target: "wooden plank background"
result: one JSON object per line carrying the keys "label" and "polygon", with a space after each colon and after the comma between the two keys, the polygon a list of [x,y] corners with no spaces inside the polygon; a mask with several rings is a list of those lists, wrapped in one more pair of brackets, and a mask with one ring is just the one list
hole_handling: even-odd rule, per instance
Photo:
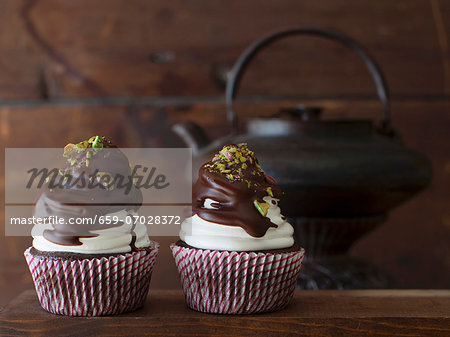
{"label": "wooden plank background", "polygon": [[[253,40],[279,28],[310,24],[337,28],[361,42],[374,56],[385,72],[393,96],[392,119],[406,144],[428,155],[433,163],[434,177],[431,186],[419,196],[393,211],[388,222],[359,242],[351,251],[352,256],[366,259],[391,273],[399,288],[450,288],[450,66],[448,40],[450,29],[450,3],[440,0],[371,1],[367,0],[319,1],[213,1],[79,0],[75,2],[51,0],[5,0],[0,2],[0,140],[2,147],[60,147],[95,134],[106,134],[121,146],[183,146],[182,142],[170,131],[170,126],[179,121],[193,120],[205,127],[211,139],[227,133],[222,94],[227,72],[242,50]],[[243,100],[237,108],[243,124],[247,118],[272,113],[279,107],[302,103],[325,106],[327,117],[355,118],[360,117],[379,118],[380,106],[374,99],[374,87],[367,72],[357,57],[338,45],[322,40],[298,37],[276,43],[255,60],[242,85]],[[22,254],[30,242],[29,238],[6,238],[0,234],[0,306],[31,284]],[[163,245],[152,283],[152,288],[179,288],[178,277],[167,245],[176,238],[155,238]],[[4,192],[0,196],[3,220]],[[4,170],[2,151],[0,173]],[[0,189],[4,191],[4,181],[0,180]]]}
{"label": "wooden plank background", "polygon": [[[394,95],[401,97],[408,95],[438,96],[448,94],[448,25],[445,21],[450,6],[446,1],[432,0],[375,1],[369,0],[354,0],[313,2],[304,0],[257,1],[217,1],[79,0],[75,2],[52,0],[6,0],[1,2],[0,47],[2,54],[0,65],[0,98],[5,99],[117,96],[192,96],[221,95],[224,75],[240,53],[249,43],[262,35],[280,28],[309,24],[332,27],[347,33],[364,44],[383,66]],[[361,63],[356,57],[339,45],[316,39],[299,37],[277,43],[255,62],[247,78],[244,93],[264,93],[294,95],[373,95],[373,87]]]}

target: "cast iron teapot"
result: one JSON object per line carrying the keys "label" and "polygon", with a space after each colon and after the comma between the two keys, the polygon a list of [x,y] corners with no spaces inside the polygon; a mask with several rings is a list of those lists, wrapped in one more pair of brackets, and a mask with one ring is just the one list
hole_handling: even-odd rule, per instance
{"label": "cast iron teapot", "polygon": [[[396,135],[389,118],[389,95],[385,79],[373,58],[354,40],[336,31],[315,27],[305,27],[282,31],[260,39],[246,49],[234,65],[226,87],[226,101],[228,117],[232,130],[229,136],[210,142],[200,127],[190,122],[176,125],[172,128],[193,150],[195,161],[193,173],[196,179],[197,169],[225,144],[247,142],[250,149],[254,150],[264,170],[276,179],[286,195],[281,202],[283,213],[290,217],[315,217],[338,218],[384,216],[390,210],[410,198],[429,183],[431,176],[431,168],[429,160],[423,155],[406,147]],[[383,105],[381,122],[377,125],[370,120],[320,120],[321,109],[300,106],[282,110],[269,117],[253,118],[246,123],[246,133],[238,135],[238,124],[237,117],[233,109],[233,102],[241,79],[247,66],[257,53],[275,41],[293,35],[311,35],[336,41],[351,49],[361,58],[368,69],[375,83],[378,97]]]}

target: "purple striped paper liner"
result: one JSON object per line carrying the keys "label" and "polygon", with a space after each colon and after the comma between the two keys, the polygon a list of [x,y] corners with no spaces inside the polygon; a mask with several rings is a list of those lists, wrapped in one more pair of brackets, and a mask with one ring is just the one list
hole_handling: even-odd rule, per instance
{"label": "purple striped paper liner", "polygon": [[71,316],[94,316],[113,315],[133,311],[143,306],[147,296],[153,267],[159,251],[159,243],[151,241],[150,251],[145,250],[108,257],[79,260],[71,260],[55,259],[32,255],[29,247],[24,254],[33,279],[40,304],[45,310],[55,314]]}
{"label": "purple striped paper liner", "polygon": [[293,295],[297,279],[305,252],[302,247],[299,251],[283,253],[266,253],[221,251],[186,248],[171,243],[170,247],[178,269],[187,304],[191,309],[208,313],[233,314],[249,314],[274,311],[282,309],[287,306]]}

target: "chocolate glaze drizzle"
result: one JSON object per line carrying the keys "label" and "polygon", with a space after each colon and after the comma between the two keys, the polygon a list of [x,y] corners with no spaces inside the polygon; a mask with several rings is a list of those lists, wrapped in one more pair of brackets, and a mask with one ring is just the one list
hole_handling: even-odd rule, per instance
{"label": "chocolate glaze drizzle", "polygon": [[[270,195],[280,200],[282,194],[281,190],[276,184],[273,178],[264,173],[252,151],[248,150],[245,144],[236,145],[232,144],[226,146],[209,162],[203,165],[199,171],[199,177],[193,189],[193,213],[206,220],[224,225],[241,227],[250,235],[254,237],[262,237],[270,227],[277,227],[270,219],[262,215],[256,208],[254,204],[255,199],[261,203],[265,203],[263,197]],[[207,209],[203,207],[206,198],[218,201],[212,205],[216,209]]]}
{"label": "chocolate glaze drizzle", "polygon": [[[83,144],[81,150],[74,148],[75,144],[69,144],[65,149],[65,155],[68,159],[68,165],[60,171],[58,178],[62,183],[58,184],[54,181],[47,182],[43,188],[37,200],[34,210],[34,216],[43,218],[53,216],[64,218],[65,224],[53,224],[53,229],[44,231],[43,236],[50,241],[62,245],[82,245],[80,238],[98,236],[91,231],[122,226],[123,222],[108,224],[99,224],[98,217],[123,210],[129,211],[139,209],[142,203],[142,192],[132,184],[129,194],[124,193],[124,188],[117,188],[118,181],[100,178],[106,176],[112,177],[123,176],[125,180],[132,175],[128,159],[118,148],[106,139],[96,137],[95,149],[91,141],[94,137],[90,140],[76,144]],[[93,218],[97,217],[97,221],[90,224],[69,224],[69,218]],[[136,239],[133,226],[131,230],[132,238],[130,245],[132,251],[136,251],[135,243]],[[65,181],[61,179],[70,174],[70,180]]]}

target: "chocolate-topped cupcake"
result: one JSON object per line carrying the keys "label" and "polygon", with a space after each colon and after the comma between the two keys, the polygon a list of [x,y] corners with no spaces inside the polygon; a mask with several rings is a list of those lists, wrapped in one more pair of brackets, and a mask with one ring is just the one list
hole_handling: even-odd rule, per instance
{"label": "chocolate-topped cupcake", "polygon": [[53,313],[75,316],[95,316],[116,314],[134,310],[142,306],[146,298],[151,277],[152,268],[157,256],[159,244],[149,240],[145,224],[135,221],[138,210],[142,203],[142,192],[133,185],[132,171],[128,160],[124,153],[104,137],[94,136],[88,140],[65,146],[63,155],[67,164],[59,170],[57,175],[48,176],[34,207],[33,216],[42,220],[32,228],[33,246],[26,250],[25,254],[35,285],[40,302],[44,309]]}
{"label": "chocolate-topped cupcake", "polygon": [[199,170],[199,177],[193,189],[193,215],[182,223],[179,241],[171,247],[181,278],[188,305],[195,310],[214,313],[245,314],[278,310],[286,306],[291,298],[305,251],[294,243],[292,227],[281,214],[278,203],[283,193],[274,180],[262,170],[254,153],[244,144],[226,146]]}

